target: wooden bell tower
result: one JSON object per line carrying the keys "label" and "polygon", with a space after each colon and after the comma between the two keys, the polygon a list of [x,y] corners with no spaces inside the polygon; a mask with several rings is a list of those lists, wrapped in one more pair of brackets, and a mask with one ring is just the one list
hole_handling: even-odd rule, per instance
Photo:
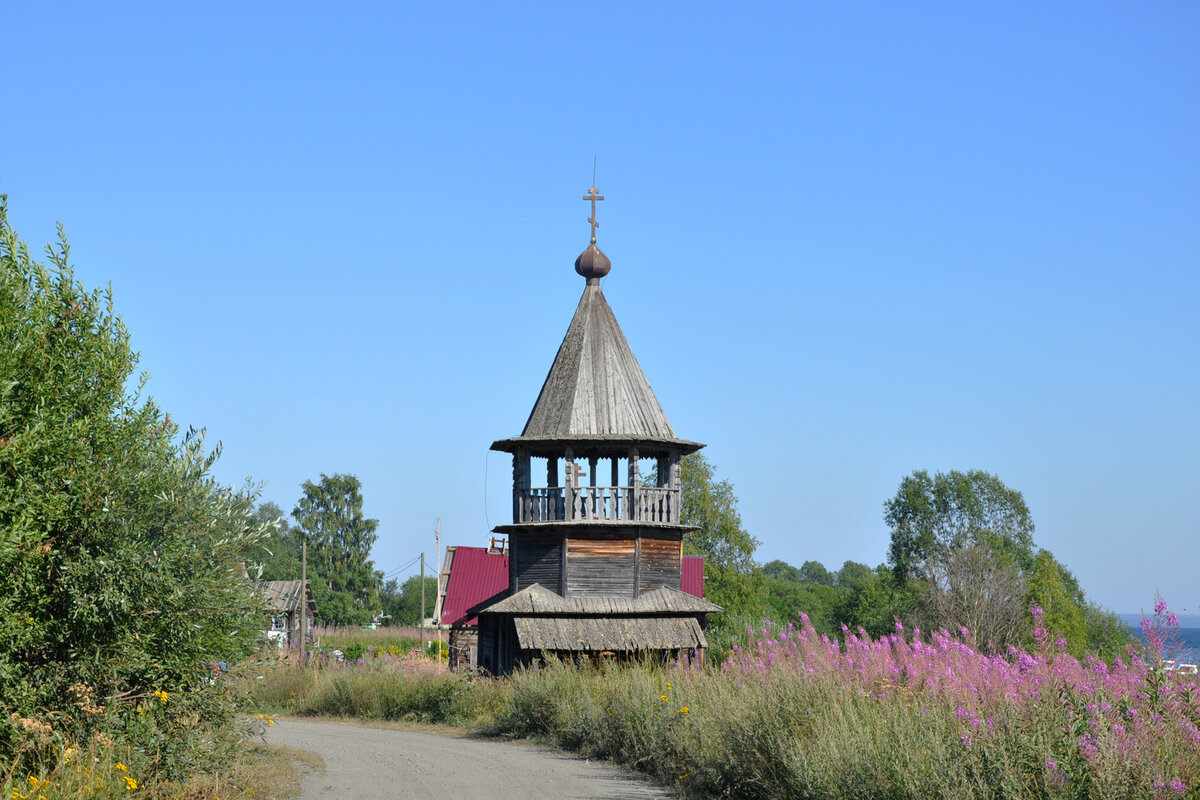
{"label": "wooden bell tower", "polygon": [[480,610],[480,664],[500,675],[543,652],[603,654],[704,651],[703,616],[720,608],[681,591],[682,539],[690,528],[681,522],[681,458],[704,445],[677,438],[600,289],[600,281],[612,266],[596,245],[596,202],[604,199],[593,186],[584,200],[591,201],[591,243],[575,261],[575,270],[586,279],[584,292],[521,436],[494,441],[492,449],[513,455],[513,521],[494,530],[509,537],[509,597]]}

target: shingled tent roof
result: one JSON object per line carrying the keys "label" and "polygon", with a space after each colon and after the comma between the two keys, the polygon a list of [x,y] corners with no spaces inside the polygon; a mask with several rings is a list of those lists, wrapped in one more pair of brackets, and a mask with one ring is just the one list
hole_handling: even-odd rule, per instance
{"label": "shingled tent roof", "polygon": [[639,442],[680,447],[686,453],[700,449],[703,445],[678,439],[630,347],[598,284],[589,282],[583,295],[521,436],[494,442],[491,449],[511,452],[522,446],[536,451],[538,444],[576,440],[597,445]]}

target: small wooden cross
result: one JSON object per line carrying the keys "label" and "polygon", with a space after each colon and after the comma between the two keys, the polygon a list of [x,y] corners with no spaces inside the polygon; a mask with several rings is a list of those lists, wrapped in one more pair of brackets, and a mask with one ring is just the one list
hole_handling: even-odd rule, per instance
{"label": "small wooden cross", "polygon": [[591,225],[591,243],[596,244],[596,236],[595,231],[598,224],[596,220],[596,202],[606,199],[601,195],[599,195],[597,188],[593,185],[589,191],[588,196],[581,198],[587,201],[591,201],[591,217],[587,220]]}

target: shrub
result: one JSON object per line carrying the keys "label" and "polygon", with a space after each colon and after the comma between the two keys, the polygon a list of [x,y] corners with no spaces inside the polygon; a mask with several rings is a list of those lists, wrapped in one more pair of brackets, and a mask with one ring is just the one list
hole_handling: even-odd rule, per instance
{"label": "shrub", "polygon": [[[0,758],[48,758],[68,739],[86,744],[97,730],[123,734],[150,770],[177,777],[222,754],[236,741],[237,697],[209,681],[213,661],[233,661],[250,652],[260,635],[257,599],[235,565],[237,553],[260,533],[251,522],[251,491],[235,492],[216,483],[208,473],[218,453],[206,451],[198,434],[178,438],[176,426],[151,402],[140,398],[144,381],[132,381],[137,359],[108,292],[88,291],[74,280],[65,236],[47,250],[49,266],[34,261],[7,221],[6,197],[0,196],[0,572],[6,579],[0,598]],[[157,709],[153,726],[146,720],[146,708]],[[38,725],[49,726],[47,736],[32,735]]]}

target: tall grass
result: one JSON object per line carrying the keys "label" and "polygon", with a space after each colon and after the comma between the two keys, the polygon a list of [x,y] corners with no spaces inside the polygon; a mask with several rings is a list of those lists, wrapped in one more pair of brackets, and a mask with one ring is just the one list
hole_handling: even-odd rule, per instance
{"label": "tall grass", "polygon": [[492,731],[546,737],[562,746],[629,764],[693,797],[934,798],[1172,797],[1200,795],[1200,688],[1193,678],[1168,674],[1152,659],[1078,662],[1047,640],[1039,652],[987,657],[973,650],[968,641],[942,632],[927,640],[901,632],[876,640],[846,630],[842,642],[821,637],[807,624],[796,630],[760,631],[717,670],[613,669],[587,672],[555,662],[514,675],[512,700],[492,725]]}
{"label": "tall grass", "polygon": [[388,720],[407,719],[433,723],[458,724],[478,723],[492,719],[502,706],[508,690],[506,683],[447,671],[445,664],[416,653],[398,655],[386,653],[366,655],[355,661],[338,661],[328,658],[315,658],[303,665],[296,659],[286,658],[266,667],[256,694],[263,708],[276,712],[309,715],[347,716]]}
{"label": "tall grass", "polygon": [[[429,662],[376,660],[276,675],[277,701],[303,713],[418,718],[469,725],[495,735],[539,738],[587,755],[605,757],[644,772],[687,797],[774,798],[1200,798],[1200,682],[1166,670],[1159,650],[1128,654],[1112,662],[1074,659],[1044,631],[1039,608],[1034,610],[1036,649],[989,656],[975,650],[969,632],[925,634],[901,630],[877,640],[846,629],[839,638],[818,635],[806,618],[800,628],[750,630],[722,664],[699,667],[683,662],[666,668],[652,664],[583,668],[549,659],[541,666],[519,671],[507,681],[474,680],[434,671]],[[1169,632],[1172,618],[1162,603],[1148,626]]]}

